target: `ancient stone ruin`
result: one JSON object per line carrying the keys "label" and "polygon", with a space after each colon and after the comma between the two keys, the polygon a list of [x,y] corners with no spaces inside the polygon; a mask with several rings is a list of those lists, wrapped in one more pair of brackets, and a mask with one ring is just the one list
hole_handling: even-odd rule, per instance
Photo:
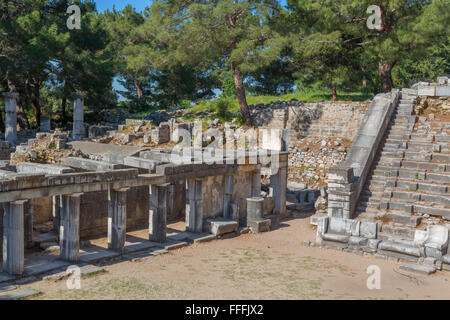
{"label": "ancient stone ruin", "polygon": [[[317,228],[317,238],[313,245],[404,260],[408,262],[402,268],[430,274],[438,269],[450,269],[450,255],[448,251],[450,210],[448,187],[450,183],[449,119],[442,110],[448,111],[449,79],[441,76],[437,83],[418,83],[413,87],[375,96],[370,103],[305,103],[294,100],[250,107],[257,128],[245,131],[234,124],[208,121],[206,129],[201,121],[190,122],[174,118],[153,120],[127,119],[124,124],[87,124],[84,120],[82,94],[74,94],[74,116],[72,132],[52,131],[50,117],[41,117],[39,134],[32,131],[21,133],[16,131],[16,93],[4,94],[6,109],[6,130],[0,149],[0,196],[1,207],[0,230],[3,248],[1,282],[60,270],[74,263],[89,263],[117,257],[127,258],[131,253],[151,249],[156,254],[198,242],[249,232],[268,232],[281,220],[297,212],[314,212],[310,223]],[[130,242],[127,233],[136,229],[148,229],[148,238]],[[107,247],[92,247],[84,245],[90,239],[107,235]],[[166,226],[173,220],[185,222],[183,230],[172,231]],[[34,254],[52,247],[58,254]]]}
{"label": "ancient stone ruin", "polygon": [[330,169],[328,175],[328,214],[313,219],[317,226],[317,241],[325,246],[336,247],[345,250],[374,254],[380,257],[393,258],[408,262],[403,269],[429,274],[438,269],[450,270],[449,236],[450,204],[449,200],[450,166],[450,138],[448,134],[450,127],[448,116],[450,88],[447,77],[439,77],[437,83],[420,82],[409,89],[405,88],[388,94],[380,94],[374,98],[343,163]]}

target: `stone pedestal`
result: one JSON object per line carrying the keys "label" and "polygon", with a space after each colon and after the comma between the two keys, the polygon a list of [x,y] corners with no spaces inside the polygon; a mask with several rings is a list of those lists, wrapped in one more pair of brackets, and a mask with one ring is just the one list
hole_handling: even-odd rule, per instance
{"label": "stone pedestal", "polygon": [[116,190],[110,189],[108,193],[108,249],[113,250],[117,252],[122,253],[124,248],[126,237],[126,222],[127,200],[127,192],[130,188],[124,188]]}
{"label": "stone pedestal", "polygon": [[188,188],[187,192],[188,200],[187,198],[186,217],[186,230],[192,232],[201,233],[203,228],[203,214],[202,191],[202,179],[188,179]]}
{"label": "stone pedestal", "polygon": [[73,93],[74,102],[73,117],[73,139],[75,140],[79,140],[84,138],[85,136],[84,119],[84,98],[86,94],[80,93]]}
{"label": "stone pedestal", "polygon": [[165,184],[161,185],[150,185],[150,197],[149,232],[149,240],[162,243],[166,241],[166,235],[167,213],[167,206],[168,188],[169,184]]}
{"label": "stone pedestal", "polygon": [[76,193],[74,194],[66,195],[62,196],[62,204],[60,214],[60,258],[67,261],[74,262],[79,262],[80,236],[79,237],[80,218],[80,202],[82,193]]}
{"label": "stone pedestal", "polygon": [[3,203],[3,271],[13,275],[19,275],[23,274],[24,268],[24,209],[25,199],[8,203]]}
{"label": "stone pedestal", "polygon": [[5,100],[5,141],[9,142],[10,146],[16,146],[17,142],[17,125],[16,100],[20,95],[17,93],[3,93]]}
{"label": "stone pedestal", "polygon": [[262,219],[263,217],[263,210],[264,198],[260,197],[253,197],[251,198],[247,198],[247,220],[253,220]]}
{"label": "stone pedestal", "polygon": [[25,202],[24,207],[24,237],[25,247],[28,248],[32,248],[34,243],[33,242],[33,227],[34,205],[34,200],[32,199]]}

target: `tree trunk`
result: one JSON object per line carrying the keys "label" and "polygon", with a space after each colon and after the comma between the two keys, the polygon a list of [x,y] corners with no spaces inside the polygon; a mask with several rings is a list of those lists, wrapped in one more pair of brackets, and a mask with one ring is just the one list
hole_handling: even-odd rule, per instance
{"label": "tree trunk", "polygon": [[40,121],[41,111],[40,98],[39,87],[35,87],[34,90],[31,95],[31,100],[33,108],[35,115],[37,129],[39,132],[40,128]]}
{"label": "tree trunk", "polygon": [[138,100],[141,100],[143,97],[143,92],[140,84],[139,82],[135,77],[134,81],[134,85],[136,89],[137,95]]}
{"label": "tree trunk", "polygon": [[19,101],[17,101],[17,105],[16,109],[17,113],[17,120],[21,130],[26,130],[30,128],[30,126],[29,121],[25,112],[24,113],[24,108],[22,103],[19,99]]}
{"label": "tree trunk", "polygon": [[367,70],[366,66],[363,66],[361,69],[363,73],[362,85],[365,90],[367,87],[366,68]]}
{"label": "tree trunk", "polygon": [[238,101],[241,113],[244,118],[247,125],[249,126],[253,126],[253,121],[250,114],[246,98],[245,87],[244,87],[242,75],[236,63],[232,61],[232,68],[234,81],[236,92],[236,94]]}
{"label": "tree trunk", "polygon": [[334,102],[336,102],[338,97],[337,96],[337,92],[336,85],[333,81],[332,87],[333,101]]}
{"label": "tree trunk", "polygon": [[334,77],[333,70],[334,69],[330,68],[330,74],[332,89],[332,96],[333,102],[336,102],[337,100],[337,91],[336,84],[334,80]]}
{"label": "tree trunk", "polygon": [[378,66],[379,74],[383,92],[386,93],[391,91],[393,87],[393,85],[391,73],[392,69],[395,64],[395,61],[382,61],[384,60],[380,61]]}

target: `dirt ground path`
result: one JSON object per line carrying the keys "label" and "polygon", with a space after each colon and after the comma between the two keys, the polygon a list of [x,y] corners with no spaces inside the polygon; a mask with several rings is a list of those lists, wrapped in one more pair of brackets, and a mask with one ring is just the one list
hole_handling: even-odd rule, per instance
{"label": "dirt ground path", "polygon": [[[303,240],[314,240],[314,231],[309,224],[309,219],[296,218],[282,222],[279,228],[271,232],[260,234],[248,234],[233,238],[197,244],[170,252],[170,253],[135,262],[127,261],[105,266],[107,272],[82,279],[80,290],[68,290],[65,281],[53,282],[45,280],[28,284],[26,287],[40,290],[44,293],[34,299],[334,299],[450,299],[450,272],[439,272],[430,276],[411,275],[399,269],[399,263],[334,250],[305,246]],[[381,290],[369,290],[366,285],[369,275],[366,271],[369,265],[377,265],[381,270]]]}

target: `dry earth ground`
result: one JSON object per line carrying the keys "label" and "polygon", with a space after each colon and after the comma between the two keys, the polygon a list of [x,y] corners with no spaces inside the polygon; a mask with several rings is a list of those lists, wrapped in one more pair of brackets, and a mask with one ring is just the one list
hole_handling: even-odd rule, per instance
{"label": "dry earth ground", "polygon": [[[305,246],[303,240],[314,240],[315,232],[309,224],[309,218],[294,218],[282,222],[279,228],[271,232],[260,234],[246,234],[238,237],[197,244],[144,260],[134,262],[126,261],[105,266],[107,272],[82,279],[80,290],[68,290],[65,281],[52,282],[45,280],[24,285],[44,292],[33,299],[450,299],[450,272],[442,271],[430,276],[413,275],[399,269],[400,263],[328,249]],[[381,290],[368,290],[366,283],[369,276],[366,272],[369,265],[378,265],[381,270]]]}

